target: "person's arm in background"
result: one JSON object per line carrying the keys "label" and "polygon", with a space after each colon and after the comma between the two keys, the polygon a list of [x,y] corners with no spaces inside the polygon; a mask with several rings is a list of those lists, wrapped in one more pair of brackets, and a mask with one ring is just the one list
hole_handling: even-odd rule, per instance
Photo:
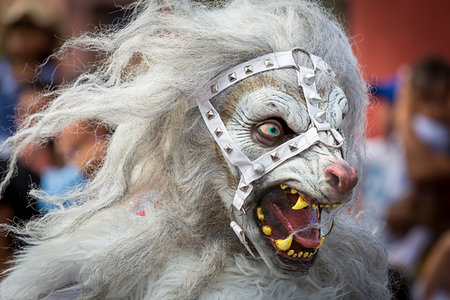
{"label": "person's arm in background", "polygon": [[449,274],[450,266],[450,231],[447,231],[438,241],[432,249],[424,265],[421,279],[424,285],[424,289],[423,298],[427,300],[431,298],[436,292],[444,292],[448,295],[450,295],[450,278]]}

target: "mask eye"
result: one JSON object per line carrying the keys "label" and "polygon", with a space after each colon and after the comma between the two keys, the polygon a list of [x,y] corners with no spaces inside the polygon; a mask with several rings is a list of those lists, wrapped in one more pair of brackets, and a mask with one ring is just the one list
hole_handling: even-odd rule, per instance
{"label": "mask eye", "polygon": [[257,124],[255,127],[256,129],[254,136],[255,139],[262,144],[268,146],[274,146],[277,142],[281,140],[284,135],[284,130],[282,125],[277,120],[271,119]]}

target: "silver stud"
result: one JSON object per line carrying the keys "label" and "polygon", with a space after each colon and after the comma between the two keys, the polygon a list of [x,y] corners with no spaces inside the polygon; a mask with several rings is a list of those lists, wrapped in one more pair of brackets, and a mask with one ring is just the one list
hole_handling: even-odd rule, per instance
{"label": "silver stud", "polygon": [[210,90],[211,88],[211,93],[213,94],[217,93],[219,89],[218,90],[218,86],[216,83],[215,85],[211,85]]}
{"label": "silver stud", "polygon": [[275,151],[276,152],[271,153],[271,155],[270,155],[273,161],[277,161],[279,158],[279,153]]}
{"label": "silver stud", "polygon": [[228,75],[228,77],[229,81],[232,82],[238,79],[237,78],[237,77],[235,72],[234,72]]}
{"label": "silver stud", "polygon": [[267,68],[274,66],[271,60],[270,59],[266,59],[265,61],[264,59],[264,63]]}
{"label": "silver stud", "polygon": [[223,133],[223,131],[219,128],[221,127],[219,127],[215,129],[214,132],[217,137],[220,137]]}
{"label": "silver stud", "polygon": [[246,193],[248,191],[249,187],[248,185],[243,185],[245,186],[241,186],[239,189],[243,192]]}
{"label": "silver stud", "polygon": [[298,150],[298,144],[296,142],[292,142],[294,143],[289,144],[289,148],[291,152],[293,152],[297,150]]}
{"label": "silver stud", "polygon": [[303,78],[303,80],[308,86],[314,83],[315,79],[315,74],[306,74]]}
{"label": "silver stud", "polygon": [[209,110],[206,114],[207,119],[210,120],[215,116],[213,111],[211,110]]}
{"label": "silver stud", "polygon": [[231,153],[233,149],[232,148],[229,144],[224,147],[224,151],[229,154]]}
{"label": "silver stud", "polygon": [[309,98],[309,102],[312,104],[316,104],[322,102],[322,98],[316,93],[310,96],[312,97]]}
{"label": "silver stud", "polygon": [[323,111],[319,112],[315,115],[315,119],[320,123],[323,123],[325,120],[325,112]]}
{"label": "silver stud", "polygon": [[253,166],[254,171],[258,174],[262,174],[265,170],[265,167],[261,164],[258,163]]}
{"label": "silver stud", "polygon": [[249,74],[253,73],[253,69],[251,65],[246,65],[248,66],[244,66],[244,70],[245,74]]}

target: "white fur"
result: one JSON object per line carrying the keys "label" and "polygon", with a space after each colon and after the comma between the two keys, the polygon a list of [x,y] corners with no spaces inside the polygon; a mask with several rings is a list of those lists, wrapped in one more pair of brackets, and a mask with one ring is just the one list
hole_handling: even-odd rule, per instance
{"label": "white fur", "polygon": [[[73,46],[84,47],[102,54],[107,60],[95,70],[82,75],[74,84],[55,93],[57,97],[44,112],[33,115],[5,145],[14,144],[10,171],[0,187],[4,186],[14,170],[13,166],[19,152],[30,142],[42,142],[56,135],[65,126],[75,120],[85,118],[102,120],[114,127],[104,164],[90,182],[65,196],[54,199],[34,190],[34,195],[61,203],[68,200],[78,201],[79,205],[67,209],[62,208],[13,230],[23,235],[29,245],[16,258],[10,275],[0,285],[0,299],[37,299],[46,295],[58,297],[56,293],[77,293],[84,299],[117,299],[280,298],[316,299],[333,298],[366,299],[386,299],[390,296],[386,286],[386,254],[381,243],[347,215],[344,208],[337,212],[337,223],[332,233],[325,241],[309,274],[294,281],[279,280],[270,273],[261,260],[249,258],[229,226],[229,219],[222,200],[232,197],[226,178],[226,170],[216,152],[211,138],[197,110],[187,110],[187,103],[219,73],[235,65],[264,54],[299,47],[306,49],[327,61],[337,75],[335,84],[343,90],[348,100],[348,112],[341,126],[347,137],[345,156],[361,175],[361,148],[364,131],[364,111],[367,101],[366,91],[348,40],[338,24],[315,3],[297,0],[268,1],[252,0],[237,0],[214,10],[183,0],[173,0],[169,11],[157,3],[166,1],[137,1],[131,8],[130,24],[123,29],[83,36],[66,44],[62,51]],[[146,201],[146,217],[135,216],[133,207],[152,191],[158,195],[158,205]],[[212,101],[219,105],[227,97],[225,92]],[[319,85],[326,88],[326,82]]]}

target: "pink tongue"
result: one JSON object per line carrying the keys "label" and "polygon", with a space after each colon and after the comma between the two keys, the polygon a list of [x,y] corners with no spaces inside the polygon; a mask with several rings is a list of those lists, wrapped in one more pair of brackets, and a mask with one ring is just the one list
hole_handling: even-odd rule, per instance
{"label": "pink tongue", "polygon": [[[319,239],[320,235],[320,231],[318,227],[319,224],[317,211],[313,210],[311,206],[298,210],[294,210],[289,207],[285,208],[282,208],[271,201],[270,207],[274,214],[289,233],[296,232],[294,235],[294,239],[305,248],[310,248],[314,249],[319,247],[320,243]],[[308,228],[310,226],[313,228]]]}

